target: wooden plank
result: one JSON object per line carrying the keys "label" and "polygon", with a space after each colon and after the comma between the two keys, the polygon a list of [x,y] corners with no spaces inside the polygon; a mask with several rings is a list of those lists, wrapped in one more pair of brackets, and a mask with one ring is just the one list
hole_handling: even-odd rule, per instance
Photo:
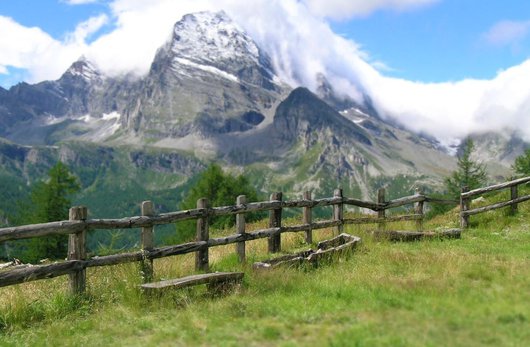
{"label": "wooden plank", "polygon": [[423,191],[421,188],[417,188],[416,191],[416,195],[424,197],[424,200],[416,202],[415,209],[415,213],[416,215],[420,215],[423,217],[420,219],[416,220],[416,230],[420,232],[423,230],[423,223],[424,205],[425,197],[423,195]]}
{"label": "wooden plank", "polygon": [[[518,198],[518,186],[516,185],[511,187],[510,196],[510,198],[512,201]],[[510,211],[512,215],[516,214],[518,210],[518,205],[517,203],[513,203],[511,206],[511,207]]]}
{"label": "wooden plank", "polygon": [[[195,267],[196,271],[209,271],[209,257],[208,246],[200,249],[196,252],[195,263]],[[197,219],[197,230],[196,241],[201,242],[207,242],[209,238],[209,219],[207,214],[206,216],[201,218]],[[208,209],[208,199],[204,198],[200,198],[197,202],[197,209]]]}
{"label": "wooden plank", "polygon": [[[282,212],[281,208],[273,210],[269,212],[269,228],[281,228]],[[281,233],[277,233],[270,236],[268,242],[268,251],[271,253],[281,252]],[[282,201],[282,192],[277,192],[270,195],[270,201]]]}
{"label": "wooden plank", "polygon": [[180,278],[150,283],[143,284],[140,286],[142,289],[153,290],[157,290],[169,288],[175,289],[187,287],[196,285],[205,284],[209,284],[223,282],[237,282],[241,281],[244,276],[244,272],[218,272],[214,273],[208,273],[204,274],[192,275]]}
{"label": "wooden plank", "polygon": [[387,239],[391,241],[398,242],[403,242],[418,241],[424,239],[437,239],[444,238],[453,239],[461,237],[461,229],[449,229],[441,232],[427,231],[420,232],[416,231],[383,231],[385,232],[376,231],[374,234],[375,237],[381,239]]}
{"label": "wooden plank", "polygon": [[156,215],[151,217],[145,216],[137,216],[119,219],[94,219],[86,221],[90,229],[126,229],[146,227],[151,227],[157,225],[161,225],[174,223],[178,221],[196,219],[200,217],[203,217],[208,214],[208,209],[194,209],[190,210],[186,210]]}
{"label": "wooden plank", "polygon": [[468,216],[477,214],[485,212],[492,210],[498,209],[516,204],[530,200],[530,195],[526,195],[513,200],[510,200],[505,202],[494,204],[479,208],[468,210],[462,211],[461,214],[463,216]]}
{"label": "wooden plank", "polygon": [[[69,235],[68,246],[68,254],[67,256],[68,260],[79,260],[84,261],[87,255],[86,248],[86,230],[82,230],[77,233]],[[84,293],[86,289],[86,270],[83,268],[69,274],[69,281],[70,293],[73,295],[79,295]],[[87,219],[87,207],[73,207],[69,209],[69,220],[74,221],[80,220],[82,221]]]}
{"label": "wooden plank", "polygon": [[381,187],[378,191],[377,199],[378,204],[380,204],[385,205],[385,209],[382,209],[378,211],[378,218],[383,221],[378,223],[378,230],[383,231],[384,231],[385,227],[385,221],[384,223],[385,215],[386,204],[385,201],[385,189]]}
{"label": "wooden plank", "polygon": [[413,214],[411,215],[407,215],[388,217],[383,218],[375,217],[366,217],[354,218],[344,219],[344,224],[377,224],[387,222],[411,221],[417,221],[422,219],[424,215]]}
{"label": "wooden plank", "polygon": [[343,226],[342,219],[343,221],[344,208],[342,203],[343,193],[342,189],[339,188],[334,190],[334,197],[338,199],[340,198],[341,202],[337,204],[333,205],[333,220],[341,222],[333,229],[333,231],[334,235],[337,236],[343,232]]}
{"label": "wooden plank", "polygon": [[[245,229],[246,225],[245,218],[245,214],[241,213],[236,214],[236,232],[239,236],[245,234]],[[238,255],[238,259],[240,263],[244,263],[246,260],[246,246],[244,241],[236,243],[236,252]],[[246,205],[246,195],[241,195],[237,197],[236,205]]]}
{"label": "wooden plank", "polygon": [[465,194],[468,190],[467,186],[461,188],[460,203],[460,224],[462,229],[464,229],[468,228],[469,224],[469,215],[465,214],[468,209],[469,211],[470,205],[470,200],[469,198],[465,196]]}
{"label": "wooden plank", "polygon": [[385,205],[383,204],[374,203],[351,198],[343,198],[343,203],[349,205],[357,206],[358,207],[366,208],[370,209],[374,211],[378,211],[382,209],[384,209]]}
{"label": "wooden plank", "polygon": [[[312,222],[312,208],[308,206],[309,207],[303,207],[303,211],[302,212],[303,214],[302,221],[304,225],[308,225],[310,226]],[[305,239],[305,240],[307,244],[311,244],[313,239],[312,234],[312,230],[310,227],[306,230]],[[303,199],[307,201],[311,201],[312,197],[312,195],[310,191],[305,191],[303,195]]]}
{"label": "wooden plank", "polygon": [[352,224],[356,225],[361,224],[368,224],[375,223],[373,224],[384,222],[384,218],[370,217],[360,217],[358,218],[346,218],[343,220],[344,224]]}
{"label": "wooden plank", "polygon": [[0,287],[12,285],[37,280],[51,278],[73,273],[84,269],[84,261],[67,261],[65,262],[44,265],[32,266],[30,267],[2,272],[0,272]]}
{"label": "wooden plank", "polygon": [[[142,250],[145,253],[154,248],[154,233],[153,226],[148,227],[142,227],[141,232],[141,246]],[[144,283],[151,282],[154,274],[153,263],[153,259],[144,258],[141,262],[141,270],[142,278]],[[152,201],[144,201],[141,205],[141,210],[142,216],[146,216],[150,217],[155,214],[154,209],[154,205]]]}
{"label": "wooden plank", "polygon": [[499,190],[526,183],[530,182],[530,177],[525,177],[519,179],[499,184],[493,185],[487,187],[481,188],[476,189],[462,193],[462,197],[465,198],[471,198],[471,197],[494,191]]}
{"label": "wooden plank", "polygon": [[422,202],[426,200],[425,196],[417,194],[415,195],[409,196],[393,200],[387,201],[389,202],[384,203],[384,209],[387,209],[399,207],[415,203]]}
{"label": "wooden plank", "polygon": [[0,242],[11,240],[23,239],[53,235],[64,235],[76,233],[84,230],[87,226],[85,221],[57,221],[59,222],[54,222],[12,227],[4,228],[0,229]]}

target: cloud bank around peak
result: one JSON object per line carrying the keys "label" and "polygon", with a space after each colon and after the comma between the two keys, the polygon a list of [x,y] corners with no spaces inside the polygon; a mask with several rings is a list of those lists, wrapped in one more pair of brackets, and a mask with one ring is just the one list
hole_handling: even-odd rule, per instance
{"label": "cloud bank around peak", "polygon": [[[379,63],[371,61],[370,54],[364,51],[354,42],[334,33],[326,18],[340,19],[366,15],[379,10],[417,10],[442,0],[376,0],[372,1],[318,0],[255,0],[251,3],[234,0],[153,0],[149,1],[131,0],[115,0],[110,3],[110,13],[95,16],[82,23],[62,41],[56,40],[38,28],[26,28],[7,17],[0,17],[0,32],[11,32],[10,37],[0,37],[0,73],[6,73],[9,67],[28,69],[31,82],[58,78],[74,60],[84,55],[106,73],[113,75],[132,72],[138,75],[147,73],[156,51],[170,36],[172,27],[184,14],[206,10],[217,11],[223,9],[254,38],[261,48],[269,54],[279,77],[294,86],[304,85],[314,90],[317,86],[317,74],[324,74],[338,91],[362,102],[364,94],[368,95],[382,116],[393,117],[413,130],[430,134],[447,144],[457,137],[462,137],[474,131],[504,130],[515,124],[526,140],[530,140],[530,90],[527,86],[530,79],[530,60],[499,73],[491,80],[466,80],[443,83],[423,83],[388,77],[377,69]],[[88,43],[88,38],[110,22],[113,29]]]}

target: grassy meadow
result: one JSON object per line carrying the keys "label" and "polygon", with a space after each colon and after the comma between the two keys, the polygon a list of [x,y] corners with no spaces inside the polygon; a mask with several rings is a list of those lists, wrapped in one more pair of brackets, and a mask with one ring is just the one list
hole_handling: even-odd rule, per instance
{"label": "grassy meadow", "polygon": [[[311,346],[530,346],[530,202],[519,206],[520,212],[512,217],[502,210],[471,217],[471,228],[465,231],[460,240],[436,240],[407,243],[394,243],[373,240],[367,226],[349,226],[344,231],[362,237],[363,243],[354,253],[317,268],[285,269],[256,272],[251,269],[251,262],[267,258],[265,240],[247,242],[248,265],[239,265],[231,245],[210,249],[210,263],[213,271],[243,270],[246,276],[242,285],[223,297],[211,296],[202,286],[169,292],[159,298],[146,299],[139,291],[140,277],[137,263],[87,270],[88,296],[74,299],[66,294],[67,277],[38,281],[0,289],[0,346]],[[194,254],[155,260],[155,277],[172,278],[193,273],[194,258]],[[425,228],[430,230],[457,227],[458,211],[452,211],[426,222]],[[283,234],[282,249],[290,251],[305,249],[302,234]],[[331,230],[314,231],[315,241],[331,237]],[[413,222],[388,225],[388,229],[414,229]],[[250,226],[255,229],[264,227],[265,221]]]}

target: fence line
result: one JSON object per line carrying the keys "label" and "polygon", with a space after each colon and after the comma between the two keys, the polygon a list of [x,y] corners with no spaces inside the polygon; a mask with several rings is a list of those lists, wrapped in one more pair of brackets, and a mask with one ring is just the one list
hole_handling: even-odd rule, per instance
{"label": "fence line", "polygon": [[[208,251],[210,247],[234,244],[240,262],[246,261],[245,242],[253,240],[268,238],[269,252],[274,253],[281,251],[281,234],[289,232],[304,232],[306,242],[311,244],[313,231],[332,227],[336,235],[343,231],[343,225],[376,223],[382,231],[388,222],[403,221],[423,221],[424,203],[430,200],[419,190],[413,195],[385,202],[385,189],[378,190],[378,203],[344,197],[341,189],[336,189],[333,197],[313,200],[310,192],[305,192],[301,200],[282,201],[282,192],[272,194],[269,201],[246,203],[246,196],[238,196],[235,206],[209,207],[207,199],[199,199],[196,209],[159,214],[155,213],[152,202],[146,201],[141,204],[141,215],[119,219],[88,219],[86,207],[71,207],[69,220],[65,221],[5,228],[0,229],[0,242],[52,235],[69,234],[67,261],[45,265],[40,265],[0,272],[0,287],[36,280],[68,275],[71,292],[75,294],[84,293],[86,285],[86,268],[93,267],[107,266],[131,262],[140,262],[144,283],[153,279],[153,259],[196,252],[196,271],[208,271],[209,267]],[[95,229],[118,229],[141,228],[141,251],[86,258],[86,233]],[[191,219],[197,220],[197,241],[162,247],[153,247],[153,230],[156,225],[168,224]],[[236,233],[225,237],[209,238],[209,221],[213,216],[236,215]],[[250,232],[246,232],[245,214],[260,211],[269,211],[269,228]],[[302,224],[291,226],[282,226],[282,212],[283,208],[303,208]],[[379,214],[376,217],[344,218],[345,205],[371,209]],[[322,206],[333,206],[332,220],[312,221],[312,209]],[[415,203],[414,214],[397,216],[385,216],[385,210]],[[418,228],[423,227],[418,223]]]}
{"label": "fence line", "polygon": [[[510,206],[510,212],[513,214],[517,212],[519,203],[530,200],[530,195],[527,195],[519,197],[518,186],[530,182],[530,177],[526,177],[507,182],[476,189],[470,191],[467,187],[462,188],[462,192],[460,198],[460,223],[462,228],[467,228],[469,225],[469,216]],[[474,197],[481,196],[487,193],[501,190],[510,188],[510,200],[485,206],[479,208],[471,209],[472,199]]]}

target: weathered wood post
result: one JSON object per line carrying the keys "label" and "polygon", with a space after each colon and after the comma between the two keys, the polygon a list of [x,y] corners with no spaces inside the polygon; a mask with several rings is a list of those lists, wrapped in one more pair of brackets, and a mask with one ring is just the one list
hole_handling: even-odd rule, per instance
{"label": "weathered wood post", "polygon": [[[306,243],[310,244],[313,242],[311,225],[312,221],[312,208],[310,207],[303,207],[303,219],[302,223],[305,224],[309,225],[309,229],[306,231],[305,238]],[[312,199],[312,195],[310,191],[305,191],[303,194],[303,199],[306,200],[311,201]]]}
{"label": "weathered wood post", "polygon": [[[378,219],[381,219],[378,223],[378,231],[383,232],[385,229],[386,224],[385,221],[385,209],[383,208],[378,211]],[[385,188],[379,188],[378,191],[377,200],[378,204],[384,204],[385,202]]]}
{"label": "weathered wood post", "polygon": [[468,227],[469,225],[469,215],[464,214],[468,209],[469,211],[470,204],[470,200],[469,198],[465,198],[461,195],[469,191],[469,187],[465,186],[461,188],[460,205],[461,228],[464,229]]}
{"label": "weathered wood post", "polygon": [[343,231],[343,218],[344,206],[342,201],[343,195],[343,190],[339,188],[334,190],[334,198],[341,198],[341,202],[338,204],[333,205],[333,218],[335,221],[339,221],[342,223],[332,229],[335,236],[340,235]]}
{"label": "weathered wood post", "polygon": [[[237,213],[236,216],[236,230],[237,234],[244,235],[246,231],[245,230],[246,224],[245,217],[245,213]],[[245,241],[236,243],[236,250],[238,257],[240,263],[244,263],[246,260],[246,250]],[[245,205],[247,202],[245,195],[241,195],[237,197],[236,205]]]}
{"label": "weathered wood post", "polygon": [[[518,187],[519,186],[515,185],[511,187],[511,200],[514,200],[518,198]],[[510,211],[512,215],[517,213],[518,209],[518,205],[517,203],[513,203],[512,205],[511,203],[511,209]]]}
{"label": "weathered wood post", "polygon": [[[202,198],[197,200],[197,209],[205,209],[203,216],[197,219],[197,228],[196,241],[209,241],[209,226],[208,199]],[[208,248],[206,245],[205,247],[196,252],[195,265],[197,271],[203,271],[207,272],[209,269],[209,259]]]}
{"label": "weathered wood post", "polygon": [[[86,260],[86,229],[82,230],[82,231],[69,235],[68,246],[68,253],[67,260]],[[69,275],[69,285],[71,294],[76,295],[83,294],[86,289],[86,271],[84,267],[83,269],[75,272]],[[88,212],[86,207],[81,206],[79,207],[72,207],[69,211],[69,221],[83,221],[87,219]]]}
{"label": "weathered wood post", "polygon": [[[141,232],[141,247],[144,254],[144,258],[141,263],[142,278],[144,283],[150,282],[152,281],[154,272],[153,267],[153,260],[145,258],[146,251],[153,249],[154,245],[154,238],[153,227],[142,227]],[[154,216],[154,204],[150,201],[144,201],[141,205],[141,212],[142,216]]]}
{"label": "weathered wood post", "polygon": [[[274,209],[269,212],[269,228],[281,228],[282,209],[281,207],[278,209]],[[276,235],[271,235],[268,239],[268,249],[269,253],[276,253],[281,251],[281,233],[274,234]],[[282,201],[282,192],[277,192],[270,195],[270,201]]]}
{"label": "weathered wood post", "polygon": [[[419,232],[423,231],[424,208],[424,201],[420,201],[416,203],[415,208],[415,214],[420,215],[421,219],[416,220],[416,228]],[[418,187],[415,191],[416,195],[423,195],[423,189]]]}

